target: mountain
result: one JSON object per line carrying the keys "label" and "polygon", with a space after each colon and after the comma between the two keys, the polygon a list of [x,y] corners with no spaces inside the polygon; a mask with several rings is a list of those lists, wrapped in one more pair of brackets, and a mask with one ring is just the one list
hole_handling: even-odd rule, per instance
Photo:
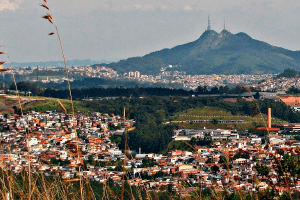
{"label": "mountain", "polygon": [[[142,57],[135,57],[131,58],[107,65],[106,66],[114,69],[121,73],[132,71],[139,71],[143,74],[155,74],[159,73],[162,67],[167,67],[167,70],[172,70],[185,71],[189,74],[250,74],[273,73],[279,73],[288,67],[300,71],[300,51],[292,51],[282,48],[273,46],[264,42],[253,39],[245,33],[241,33],[233,34],[224,29],[221,33],[211,30],[206,31],[196,40],[192,42],[174,47],[170,49],[165,49],[148,54]],[[168,68],[169,64],[173,66],[172,68]]]}
{"label": "mountain", "polygon": [[[64,67],[64,62],[62,61],[45,61],[43,62],[12,62],[12,66],[15,67],[34,67],[38,66],[43,68],[44,67]],[[109,63],[114,62],[117,60],[105,60],[97,61],[89,59],[81,60],[76,59],[74,60],[67,60],[67,66],[83,66],[92,65],[96,63],[104,63],[108,64]],[[9,66],[8,63],[4,63],[6,64],[2,65],[6,68],[10,67]]]}

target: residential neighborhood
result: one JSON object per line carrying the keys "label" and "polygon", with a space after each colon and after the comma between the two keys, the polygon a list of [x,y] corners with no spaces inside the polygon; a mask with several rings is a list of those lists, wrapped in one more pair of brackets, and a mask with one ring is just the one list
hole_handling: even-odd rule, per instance
{"label": "residential neighborhood", "polygon": [[[111,138],[118,135],[123,135],[135,126],[135,120],[129,120],[117,115],[110,114],[92,113],[90,117],[82,114],[73,115],[50,111],[43,113],[31,111],[21,116],[16,114],[12,115],[0,115],[1,162],[0,167],[5,170],[10,170],[17,174],[23,170],[28,171],[30,166],[31,172],[43,172],[46,176],[59,175],[65,180],[84,177],[97,182],[103,182],[109,179],[122,186],[122,177],[124,172],[129,177],[128,181],[129,185],[144,186],[151,190],[171,185],[173,189],[182,195],[188,195],[188,190],[207,188],[251,191],[264,190],[270,187],[274,188],[280,193],[287,191],[291,192],[300,190],[300,179],[294,179],[287,187],[278,173],[278,164],[276,159],[280,159],[284,156],[296,157],[300,155],[300,143],[290,137],[276,133],[270,133],[267,138],[250,133],[235,130],[211,129],[184,129],[174,130],[173,140],[184,141],[194,138],[200,139],[209,138],[214,142],[210,145],[202,146],[194,145],[192,151],[174,149],[169,151],[165,154],[143,153],[143,149],[133,150],[128,150],[124,153]],[[190,182],[191,186],[187,189],[183,190],[181,186],[184,181]],[[258,169],[263,166],[267,166],[267,172],[263,173]]]}

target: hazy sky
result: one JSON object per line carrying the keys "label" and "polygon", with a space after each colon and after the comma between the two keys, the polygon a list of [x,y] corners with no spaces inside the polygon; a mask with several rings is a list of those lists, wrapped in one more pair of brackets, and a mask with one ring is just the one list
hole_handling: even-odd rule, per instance
{"label": "hazy sky", "polygon": [[[196,40],[205,30],[207,26],[207,16],[210,15],[212,29],[220,32],[223,28],[223,22],[226,21],[226,28],[233,33],[244,32],[253,38],[267,42],[273,45],[293,50],[300,50],[300,0],[295,0],[47,0],[60,31],[64,46],[67,60],[76,59],[91,59],[95,60],[121,58],[144,55],[153,51],[171,47]],[[45,61],[62,60],[57,36],[48,36],[48,33],[55,31],[53,26],[47,21],[41,18],[47,10],[39,6],[42,0],[0,0],[0,43],[6,46],[12,62]]]}

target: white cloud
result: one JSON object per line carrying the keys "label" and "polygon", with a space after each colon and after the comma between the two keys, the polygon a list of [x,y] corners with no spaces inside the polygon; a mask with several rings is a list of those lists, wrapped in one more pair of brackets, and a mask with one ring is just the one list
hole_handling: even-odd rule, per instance
{"label": "white cloud", "polygon": [[151,10],[155,8],[151,5],[144,5],[143,8],[145,10]]}
{"label": "white cloud", "polygon": [[[62,0],[50,0],[49,4],[52,9],[69,15],[81,13],[88,13],[93,10],[99,11],[101,9],[117,12],[122,11],[129,12],[137,10],[150,12],[155,10],[172,11],[185,11],[194,12],[205,11],[206,13],[217,14],[221,11],[225,11],[234,9],[244,12],[257,12],[262,10],[265,12],[278,12],[282,11],[282,8],[291,9],[300,4],[300,0],[288,0],[284,1],[280,0],[251,0],[247,1],[235,0],[167,0],[96,0],[98,1],[92,0]],[[1,0],[7,3],[11,4],[12,1],[21,1],[19,0]],[[29,4],[27,1],[25,5]]]}
{"label": "white cloud", "polygon": [[189,5],[185,5],[184,8],[185,11],[191,11],[192,9]]}
{"label": "white cloud", "polygon": [[[283,6],[292,8],[296,5],[299,5],[299,0],[288,0],[284,1],[278,0],[251,0],[247,1],[233,0],[180,0],[102,0],[94,1],[90,0],[82,1],[76,1],[72,0],[73,4],[78,4],[87,5],[85,1],[89,1],[91,5],[92,4],[94,8],[100,7],[114,11],[122,11],[145,10],[152,10],[157,9],[178,11],[182,10],[187,11],[198,11],[202,9],[213,12],[217,12],[221,10],[232,8],[233,6],[237,7],[241,9],[247,9],[251,7],[258,9],[264,9],[268,8],[271,9],[280,10]],[[70,2],[70,0],[65,0],[65,2]]]}
{"label": "white cloud", "polygon": [[137,9],[140,9],[144,6],[140,4],[136,4],[133,6]]}
{"label": "white cloud", "polygon": [[20,8],[20,4],[21,4],[23,0],[1,0],[0,3],[0,11],[5,10],[15,11],[16,10]]}

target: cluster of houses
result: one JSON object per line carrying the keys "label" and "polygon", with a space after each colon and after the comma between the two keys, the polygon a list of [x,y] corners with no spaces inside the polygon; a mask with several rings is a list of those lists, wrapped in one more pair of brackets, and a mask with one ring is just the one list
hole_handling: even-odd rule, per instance
{"label": "cluster of houses", "polygon": [[[22,117],[16,114],[11,116],[7,115],[0,115],[0,139],[1,143],[0,156],[0,167],[6,169],[11,170],[17,173],[25,169],[30,165],[32,171],[42,171],[46,174],[51,174],[59,170],[64,178],[71,178],[78,175],[76,168],[78,165],[82,165],[84,160],[88,160],[88,156],[93,156],[104,161],[110,161],[124,158],[122,151],[110,140],[110,136],[118,132],[124,132],[124,128],[116,131],[114,127],[122,126],[131,128],[136,123],[132,120],[123,119],[123,117],[111,115],[103,115],[99,113],[93,113],[91,117],[79,114],[74,117],[69,114],[60,113],[49,111],[42,113],[32,111]],[[68,163],[68,165],[63,165],[60,163]]]}
{"label": "cluster of houses", "polygon": [[[166,154],[147,153],[127,151],[125,155],[111,139],[112,134],[120,135],[124,132],[125,128],[129,129],[134,126],[135,122],[119,116],[95,113],[89,117],[82,114],[72,115],[49,111],[45,113],[31,112],[23,116],[15,115],[0,115],[0,139],[1,143],[0,160],[0,167],[5,170],[11,170],[16,173],[27,169],[30,165],[31,171],[38,171],[50,176],[59,174],[65,179],[73,179],[81,175],[95,181],[102,182],[110,179],[121,186],[123,173],[123,163],[125,163],[126,172],[129,178],[128,184],[154,189],[172,185],[174,190],[183,195],[188,195],[188,191],[207,188],[252,191],[262,190],[272,187],[281,193],[285,191],[298,191],[300,187],[300,180],[294,177],[288,187],[281,181],[277,172],[277,166],[274,157],[278,158],[282,157],[277,151],[285,152],[291,156],[299,156],[299,142],[278,134],[268,134],[267,143],[263,143],[262,138],[253,134],[241,135],[237,131],[200,129],[196,130],[176,130],[173,138],[196,137],[201,138],[208,134],[215,141],[213,145],[202,147],[195,145],[193,151],[171,150]],[[258,164],[267,166],[270,171],[267,175],[260,175],[255,167]],[[191,187],[182,189],[182,181],[189,181]],[[110,127],[121,127],[120,131]],[[78,166],[82,166],[82,170],[78,171]]]}
{"label": "cluster of houses", "polygon": [[174,134],[172,138],[176,141],[190,141],[191,139],[192,138],[203,139],[206,137],[211,137],[209,138],[213,141],[231,140],[235,140],[239,139],[239,133],[235,130],[215,129],[206,129],[205,127],[202,129],[182,129],[174,130]]}
{"label": "cluster of houses", "polygon": [[195,90],[199,86],[205,86],[212,87],[217,86],[217,87],[221,86],[225,86],[227,84],[232,84],[236,85],[240,84],[245,85],[250,85],[254,84],[258,87],[257,83],[266,79],[271,79],[275,76],[273,74],[251,75],[242,74],[238,75],[218,75],[214,74],[208,75],[189,75],[184,71],[172,71],[164,70],[167,68],[162,68],[160,73],[157,75],[147,75],[141,74],[138,71],[134,72],[124,73],[123,76],[124,79],[132,79],[137,80],[141,82],[151,82],[156,83],[156,82],[168,84],[173,83],[181,84],[184,89],[191,90]]}
{"label": "cluster of houses", "polygon": [[299,78],[290,78],[284,77],[276,78],[276,76],[275,76],[272,78],[269,77],[263,80],[258,84],[253,84],[252,87],[254,87],[262,91],[286,91],[290,88],[292,87],[299,88],[299,82],[300,82]]}

